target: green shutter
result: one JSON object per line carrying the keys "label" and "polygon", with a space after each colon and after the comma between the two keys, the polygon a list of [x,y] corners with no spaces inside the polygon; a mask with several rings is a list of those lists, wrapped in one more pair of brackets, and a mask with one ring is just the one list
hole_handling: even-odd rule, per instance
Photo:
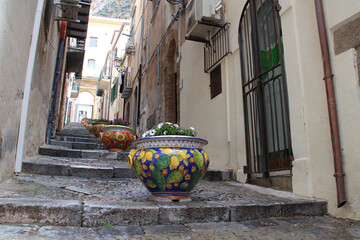
{"label": "green shutter", "polygon": [[111,89],[111,94],[110,98],[112,104],[115,99],[116,99],[118,90],[118,83],[119,79],[117,76],[115,79],[115,82],[112,88]]}

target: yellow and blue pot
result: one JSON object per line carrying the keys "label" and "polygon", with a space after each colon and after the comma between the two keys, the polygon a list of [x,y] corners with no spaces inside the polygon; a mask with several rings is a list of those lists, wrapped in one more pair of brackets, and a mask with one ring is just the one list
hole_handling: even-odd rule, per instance
{"label": "yellow and blue pot", "polygon": [[202,147],[208,143],[205,139],[187,136],[172,136],[160,136],[144,138],[136,140],[131,144],[136,148],[131,150],[128,159],[129,166],[134,170],[136,175],[143,183],[153,196],[169,198],[173,200],[177,200],[189,197],[189,193],[196,185],[203,176],[207,170],[209,165],[209,157]]}

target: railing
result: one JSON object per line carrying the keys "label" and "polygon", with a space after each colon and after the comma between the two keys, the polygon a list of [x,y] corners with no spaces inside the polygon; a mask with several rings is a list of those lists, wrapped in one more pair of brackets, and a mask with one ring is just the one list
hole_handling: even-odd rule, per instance
{"label": "railing", "polygon": [[230,23],[226,23],[211,39],[210,43],[206,43],[204,49],[204,68],[205,72],[207,72],[219,62],[229,53],[230,53],[228,31],[230,27]]}

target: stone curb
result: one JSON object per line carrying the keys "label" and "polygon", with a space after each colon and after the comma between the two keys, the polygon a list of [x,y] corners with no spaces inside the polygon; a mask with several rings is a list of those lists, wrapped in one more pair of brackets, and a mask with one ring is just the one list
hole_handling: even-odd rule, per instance
{"label": "stone curb", "polygon": [[[23,162],[22,169],[23,173],[44,175],[55,176],[71,176],[83,178],[99,178],[103,179],[110,178],[136,178],[133,170],[128,167],[112,165],[102,167],[96,166],[85,166],[80,164],[52,163],[51,161],[47,162],[40,162],[28,160]],[[223,170],[214,169],[210,168],[206,173],[203,178],[203,180],[212,181],[222,181],[231,180],[231,171],[227,172]]]}
{"label": "stone curb", "polygon": [[73,136],[56,136],[55,139],[57,141],[63,141],[74,142],[78,142],[99,143],[99,140],[94,138],[79,137]]}
{"label": "stone curb", "polygon": [[10,198],[2,198],[0,201],[0,223],[38,223],[59,225],[68,226],[81,226],[82,206],[81,201],[71,200],[30,199]]}
{"label": "stone curb", "polygon": [[294,204],[286,202],[276,201],[257,202],[253,201],[205,202],[181,202],[177,203],[151,202],[107,202],[94,200],[81,202],[72,200],[53,200],[21,199],[8,198],[4,199],[0,199],[0,223],[42,223],[60,225],[92,227],[98,226],[103,222],[112,225],[139,225],[143,226],[150,225],[186,224],[195,223],[228,222],[236,222],[255,219],[275,217],[306,216],[321,216],[326,214],[326,205],[325,201],[309,200],[300,201]]}
{"label": "stone curb", "polygon": [[96,149],[97,150],[75,149],[71,149],[53,145],[44,145],[39,148],[39,154],[42,155],[58,157],[78,158],[107,159],[114,159],[112,160],[128,158],[127,157],[128,153],[124,152],[110,152],[106,150],[102,150]]}
{"label": "stone curb", "polygon": [[24,161],[22,167],[22,172],[24,173],[44,175],[57,176],[70,176],[84,178],[99,178],[103,179],[110,178],[136,178],[133,170],[128,167],[118,166],[99,167],[91,166],[87,166],[71,164],[51,163],[42,163],[38,162]]}
{"label": "stone curb", "polygon": [[94,149],[99,150],[107,150],[105,146],[102,143],[98,142],[82,142],[66,141],[62,141],[52,140],[51,143],[51,145],[60,146],[65,147],[71,149],[83,149],[90,150]]}

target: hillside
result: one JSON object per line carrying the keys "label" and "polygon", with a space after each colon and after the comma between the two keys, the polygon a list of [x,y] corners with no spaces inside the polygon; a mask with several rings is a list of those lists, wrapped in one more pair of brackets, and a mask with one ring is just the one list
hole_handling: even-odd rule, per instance
{"label": "hillside", "polygon": [[91,7],[90,15],[93,16],[97,16],[113,18],[125,19],[130,18],[131,12],[130,14],[131,3],[132,5],[132,0],[92,0]]}

